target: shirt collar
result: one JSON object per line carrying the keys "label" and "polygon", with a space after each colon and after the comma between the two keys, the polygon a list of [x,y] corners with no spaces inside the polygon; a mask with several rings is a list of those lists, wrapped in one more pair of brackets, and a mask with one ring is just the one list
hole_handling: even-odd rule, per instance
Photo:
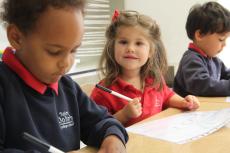
{"label": "shirt collar", "polygon": [[6,48],[2,56],[2,58],[3,62],[7,65],[29,86],[41,94],[44,94],[48,87],[54,90],[57,96],[58,94],[58,82],[57,82],[47,85],[41,82],[32,75],[20,62],[15,55],[15,51],[13,48],[7,47],[9,48]]}
{"label": "shirt collar", "polygon": [[[119,87],[120,88],[124,90],[129,86],[132,86],[133,87],[130,83],[126,82],[119,77],[117,77],[113,82],[113,83],[117,83],[117,84]],[[152,84],[154,80],[152,78],[148,77],[145,79],[145,87],[150,86],[152,85],[150,84]]]}
{"label": "shirt collar", "polygon": [[113,82],[113,83],[117,83],[117,84],[119,87],[120,88],[124,90],[126,87],[131,86],[131,84],[130,84],[127,82],[126,82],[119,77],[117,77]]}
{"label": "shirt collar", "polygon": [[188,48],[199,53],[200,54],[205,57],[208,57],[206,53],[195,45],[194,43],[190,43]]}

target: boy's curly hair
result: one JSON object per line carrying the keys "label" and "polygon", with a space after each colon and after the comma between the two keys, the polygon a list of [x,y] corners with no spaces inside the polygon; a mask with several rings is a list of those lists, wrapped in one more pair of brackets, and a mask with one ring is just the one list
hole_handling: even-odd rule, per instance
{"label": "boy's curly hair", "polygon": [[4,0],[2,4],[3,11],[1,13],[1,17],[3,21],[4,21],[6,25],[11,24],[15,24],[22,32],[26,33],[31,30],[32,30],[35,24],[35,23],[41,14],[49,7],[62,8],[67,7],[71,7],[79,9],[84,13],[85,1],[86,0]]}

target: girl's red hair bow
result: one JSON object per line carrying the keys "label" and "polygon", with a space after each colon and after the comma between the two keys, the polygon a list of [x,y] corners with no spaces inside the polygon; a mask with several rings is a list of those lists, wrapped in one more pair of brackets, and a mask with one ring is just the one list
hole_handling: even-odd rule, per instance
{"label": "girl's red hair bow", "polygon": [[112,21],[115,22],[118,18],[120,13],[119,13],[118,9],[115,9],[114,13],[112,17]]}

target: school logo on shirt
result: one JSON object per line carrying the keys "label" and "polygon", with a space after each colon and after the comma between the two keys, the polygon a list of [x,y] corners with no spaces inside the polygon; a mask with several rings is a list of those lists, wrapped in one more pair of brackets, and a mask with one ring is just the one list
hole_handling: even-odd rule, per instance
{"label": "school logo on shirt", "polygon": [[70,112],[59,112],[58,116],[59,124],[61,128],[62,129],[70,127],[75,125],[74,124],[73,117],[68,113]]}
{"label": "school logo on shirt", "polygon": [[156,108],[161,107],[161,101],[157,98],[156,98],[154,107]]}

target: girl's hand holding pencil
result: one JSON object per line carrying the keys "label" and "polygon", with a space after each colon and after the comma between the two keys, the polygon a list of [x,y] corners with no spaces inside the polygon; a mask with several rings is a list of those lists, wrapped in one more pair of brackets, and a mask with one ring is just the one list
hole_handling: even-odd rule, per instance
{"label": "girl's hand holding pencil", "polygon": [[128,104],[125,106],[120,110],[116,113],[114,114],[115,118],[119,120],[122,124],[124,124],[129,120],[132,118],[134,118],[139,117],[142,113],[142,106],[140,102],[140,98],[136,98],[132,99],[126,96],[109,89],[105,87],[98,84],[96,84],[96,87],[100,89],[113,95],[128,101]]}
{"label": "girl's hand holding pencil", "polygon": [[124,108],[120,110],[118,114],[123,116],[124,116],[125,120],[128,120],[132,118],[135,118],[141,115],[142,113],[142,107],[140,102],[140,98],[136,98],[132,99],[128,97],[116,92],[105,87],[98,84],[96,84],[96,87],[100,89],[113,95],[126,100],[129,102]]}
{"label": "girl's hand holding pencil", "polygon": [[140,98],[135,98],[127,104],[121,111],[123,112],[124,116],[128,117],[126,118],[129,119],[139,117],[142,113],[142,106],[140,102]]}

